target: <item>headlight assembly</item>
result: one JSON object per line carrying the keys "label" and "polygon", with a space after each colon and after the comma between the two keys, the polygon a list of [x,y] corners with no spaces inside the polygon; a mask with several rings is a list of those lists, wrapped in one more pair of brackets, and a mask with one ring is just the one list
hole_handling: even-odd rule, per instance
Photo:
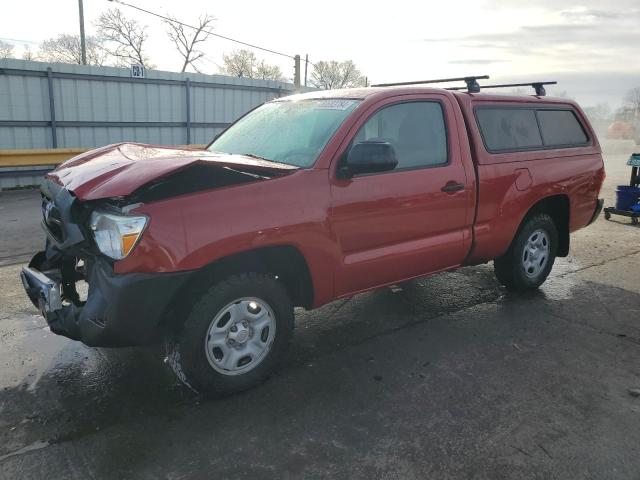
{"label": "headlight assembly", "polygon": [[125,258],[133,249],[137,243],[148,221],[148,217],[144,216],[129,216],[107,213],[98,211],[94,211],[91,215],[90,220],[90,227],[93,233],[96,244],[101,252],[111,258],[117,260]]}

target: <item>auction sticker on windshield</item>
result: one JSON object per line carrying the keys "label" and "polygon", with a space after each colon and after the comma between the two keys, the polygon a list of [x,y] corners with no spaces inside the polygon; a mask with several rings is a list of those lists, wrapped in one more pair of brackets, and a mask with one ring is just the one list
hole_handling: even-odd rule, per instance
{"label": "auction sticker on windshield", "polygon": [[324,100],[325,99],[314,101],[314,107],[318,109],[342,110],[346,110],[353,106],[353,105],[357,103],[355,100],[341,99],[330,99]]}

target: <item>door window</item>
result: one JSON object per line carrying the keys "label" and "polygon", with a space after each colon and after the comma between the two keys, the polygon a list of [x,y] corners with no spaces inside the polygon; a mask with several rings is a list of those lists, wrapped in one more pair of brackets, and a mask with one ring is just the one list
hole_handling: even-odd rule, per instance
{"label": "door window", "polygon": [[376,140],[389,142],[394,147],[398,162],[396,170],[425,167],[446,164],[448,160],[447,141],[443,109],[439,102],[431,102],[423,101],[397,104],[382,109],[376,113],[361,127],[354,140],[354,144],[358,142]]}

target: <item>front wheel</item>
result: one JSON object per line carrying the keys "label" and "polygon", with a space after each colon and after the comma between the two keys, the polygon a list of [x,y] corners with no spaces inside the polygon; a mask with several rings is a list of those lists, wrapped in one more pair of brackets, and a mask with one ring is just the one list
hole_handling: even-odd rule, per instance
{"label": "front wheel", "polygon": [[266,274],[249,273],[232,276],[213,285],[194,306],[180,334],[168,344],[168,361],[179,379],[197,392],[217,396],[238,392],[252,387],[268,377],[285,354],[292,333],[294,318],[292,305],[286,290],[278,280]]}
{"label": "front wheel", "polygon": [[499,282],[511,290],[524,290],[537,288],[545,281],[552,269],[556,256],[558,240],[558,232],[553,219],[547,214],[542,213],[533,215],[525,221],[505,255],[494,260],[494,271]]}

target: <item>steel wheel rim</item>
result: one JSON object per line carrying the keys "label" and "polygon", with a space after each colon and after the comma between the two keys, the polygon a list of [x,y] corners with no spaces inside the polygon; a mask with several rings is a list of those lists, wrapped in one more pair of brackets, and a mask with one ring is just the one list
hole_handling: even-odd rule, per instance
{"label": "steel wheel rim", "polygon": [[538,277],[544,269],[548,262],[550,250],[550,241],[547,232],[541,229],[537,229],[528,238],[523,250],[522,259],[522,266],[527,277],[532,278]]}
{"label": "steel wheel rim", "polygon": [[208,362],[215,371],[224,375],[238,375],[247,373],[257,367],[264,359],[272,347],[276,331],[276,319],[272,309],[264,300],[253,297],[244,297],[230,302],[218,312],[210,324],[205,339],[204,347]]}

